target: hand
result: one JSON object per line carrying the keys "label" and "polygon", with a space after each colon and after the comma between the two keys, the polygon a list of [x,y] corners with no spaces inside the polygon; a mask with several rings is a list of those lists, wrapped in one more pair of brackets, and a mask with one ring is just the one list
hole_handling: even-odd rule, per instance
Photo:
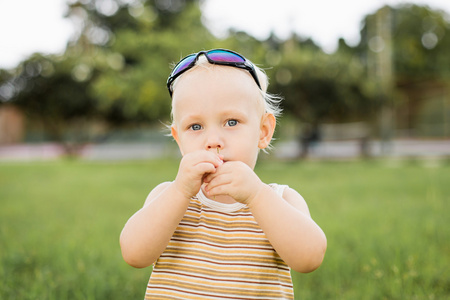
{"label": "hand", "polygon": [[219,195],[227,195],[232,197],[235,201],[248,204],[253,200],[264,185],[264,184],[249,166],[242,162],[238,161],[229,161],[219,166],[216,172],[211,172],[203,180],[206,184],[205,189],[208,197],[213,197]]}
{"label": "hand", "polygon": [[192,198],[198,193],[206,175],[215,173],[218,167],[223,164],[223,157],[215,153],[204,150],[188,153],[182,157],[177,175],[174,183],[178,190],[188,199]]}

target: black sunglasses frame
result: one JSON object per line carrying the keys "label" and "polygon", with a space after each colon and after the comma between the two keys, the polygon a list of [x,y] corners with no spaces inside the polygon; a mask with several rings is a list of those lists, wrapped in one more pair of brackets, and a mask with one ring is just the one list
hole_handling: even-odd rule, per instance
{"label": "black sunglasses frame", "polygon": [[[189,55],[180,60],[174,68],[167,81],[167,87],[171,98],[173,93],[172,85],[175,80],[181,75],[196,65],[196,63],[201,54],[205,56],[209,63],[214,64],[234,67],[247,70],[252,76],[259,88],[262,89],[256,72],[255,68],[252,63],[248,61],[245,57],[236,52],[226,49],[214,49],[206,51],[202,51],[195,53]],[[244,60],[243,62],[236,62],[218,61],[211,59],[207,54],[214,51],[222,51],[230,53],[238,56]],[[194,57],[194,60],[187,66],[182,70],[174,74],[174,72],[179,65],[184,61],[190,57]]]}

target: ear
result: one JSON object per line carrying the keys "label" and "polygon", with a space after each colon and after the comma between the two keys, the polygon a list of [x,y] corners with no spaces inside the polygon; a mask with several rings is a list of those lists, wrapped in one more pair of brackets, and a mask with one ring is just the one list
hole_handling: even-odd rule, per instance
{"label": "ear", "polygon": [[184,155],[182,150],[180,146],[179,138],[177,130],[175,126],[173,124],[171,127],[171,134],[173,138],[174,138],[177,143],[179,148],[182,155]]}
{"label": "ear", "polygon": [[273,136],[275,130],[276,124],[276,120],[274,115],[270,113],[264,113],[266,114],[262,117],[260,129],[260,137],[259,141],[258,146],[260,149],[264,149],[268,147]]}

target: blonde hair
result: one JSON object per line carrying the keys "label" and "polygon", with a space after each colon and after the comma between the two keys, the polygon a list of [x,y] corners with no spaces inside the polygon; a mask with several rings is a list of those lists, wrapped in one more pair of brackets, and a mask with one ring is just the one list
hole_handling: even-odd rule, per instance
{"label": "blonde hair", "polygon": [[[280,104],[283,99],[281,96],[273,94],[266,92],[269,84],[269,79],[267,75],[264,70],[258,67],[252,63],[254,67],[260,83],[261,87],[261,95],[264,102],[265,113],[273,114],[276,118],[281,115],[282,111]],[[191,69],[186,72],[189,72],[199,67],[210,69],[211,65],[203,54],[198,59],[196,65]],[[178,80],[182,75],[176,79],[173,84],[173,89],[175,92],[175,86]],[[171,117],[173,123],[173,108],[172,106]]]}
{"label": "blonde hair", "polygon": [[267,92],[267,90],[269,83],[269,78],[263,69],[260,68],[254,65],[257,75],[261,85],[261,94],[264,100],[265,110],[266,113],[270,113],[274,115],[276,117],[280,116],[282,112],[282,109],[280,105],[283,99],[281,96],[273,94]]}

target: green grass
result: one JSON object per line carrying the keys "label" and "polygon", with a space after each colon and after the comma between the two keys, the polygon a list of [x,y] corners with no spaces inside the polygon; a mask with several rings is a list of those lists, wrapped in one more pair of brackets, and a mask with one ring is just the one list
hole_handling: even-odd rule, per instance
{"label": "green grass", "polygon": [[[256,168],[263,181],[285,183],[298,190],[307,201],[313,217],[326,233],[328,240],[328,249],[323,265],[311,274],[293,274],[297,299],[450,299],[450,228],[448,218],[450,195],[450,165],[447,161],[433,167],[418,161],[394,163],[386,161],[352,162],[307,162],[285,163],[264,161]],[[150,269],[134,269],[126,265],[121,258],[118,237],[125,222],[143,203],[148,193],[156,184],[173,178],[179,162],[168,160],[109,164],[69,161],[22,163],[0,163],[0,299],[143,299]]]}

